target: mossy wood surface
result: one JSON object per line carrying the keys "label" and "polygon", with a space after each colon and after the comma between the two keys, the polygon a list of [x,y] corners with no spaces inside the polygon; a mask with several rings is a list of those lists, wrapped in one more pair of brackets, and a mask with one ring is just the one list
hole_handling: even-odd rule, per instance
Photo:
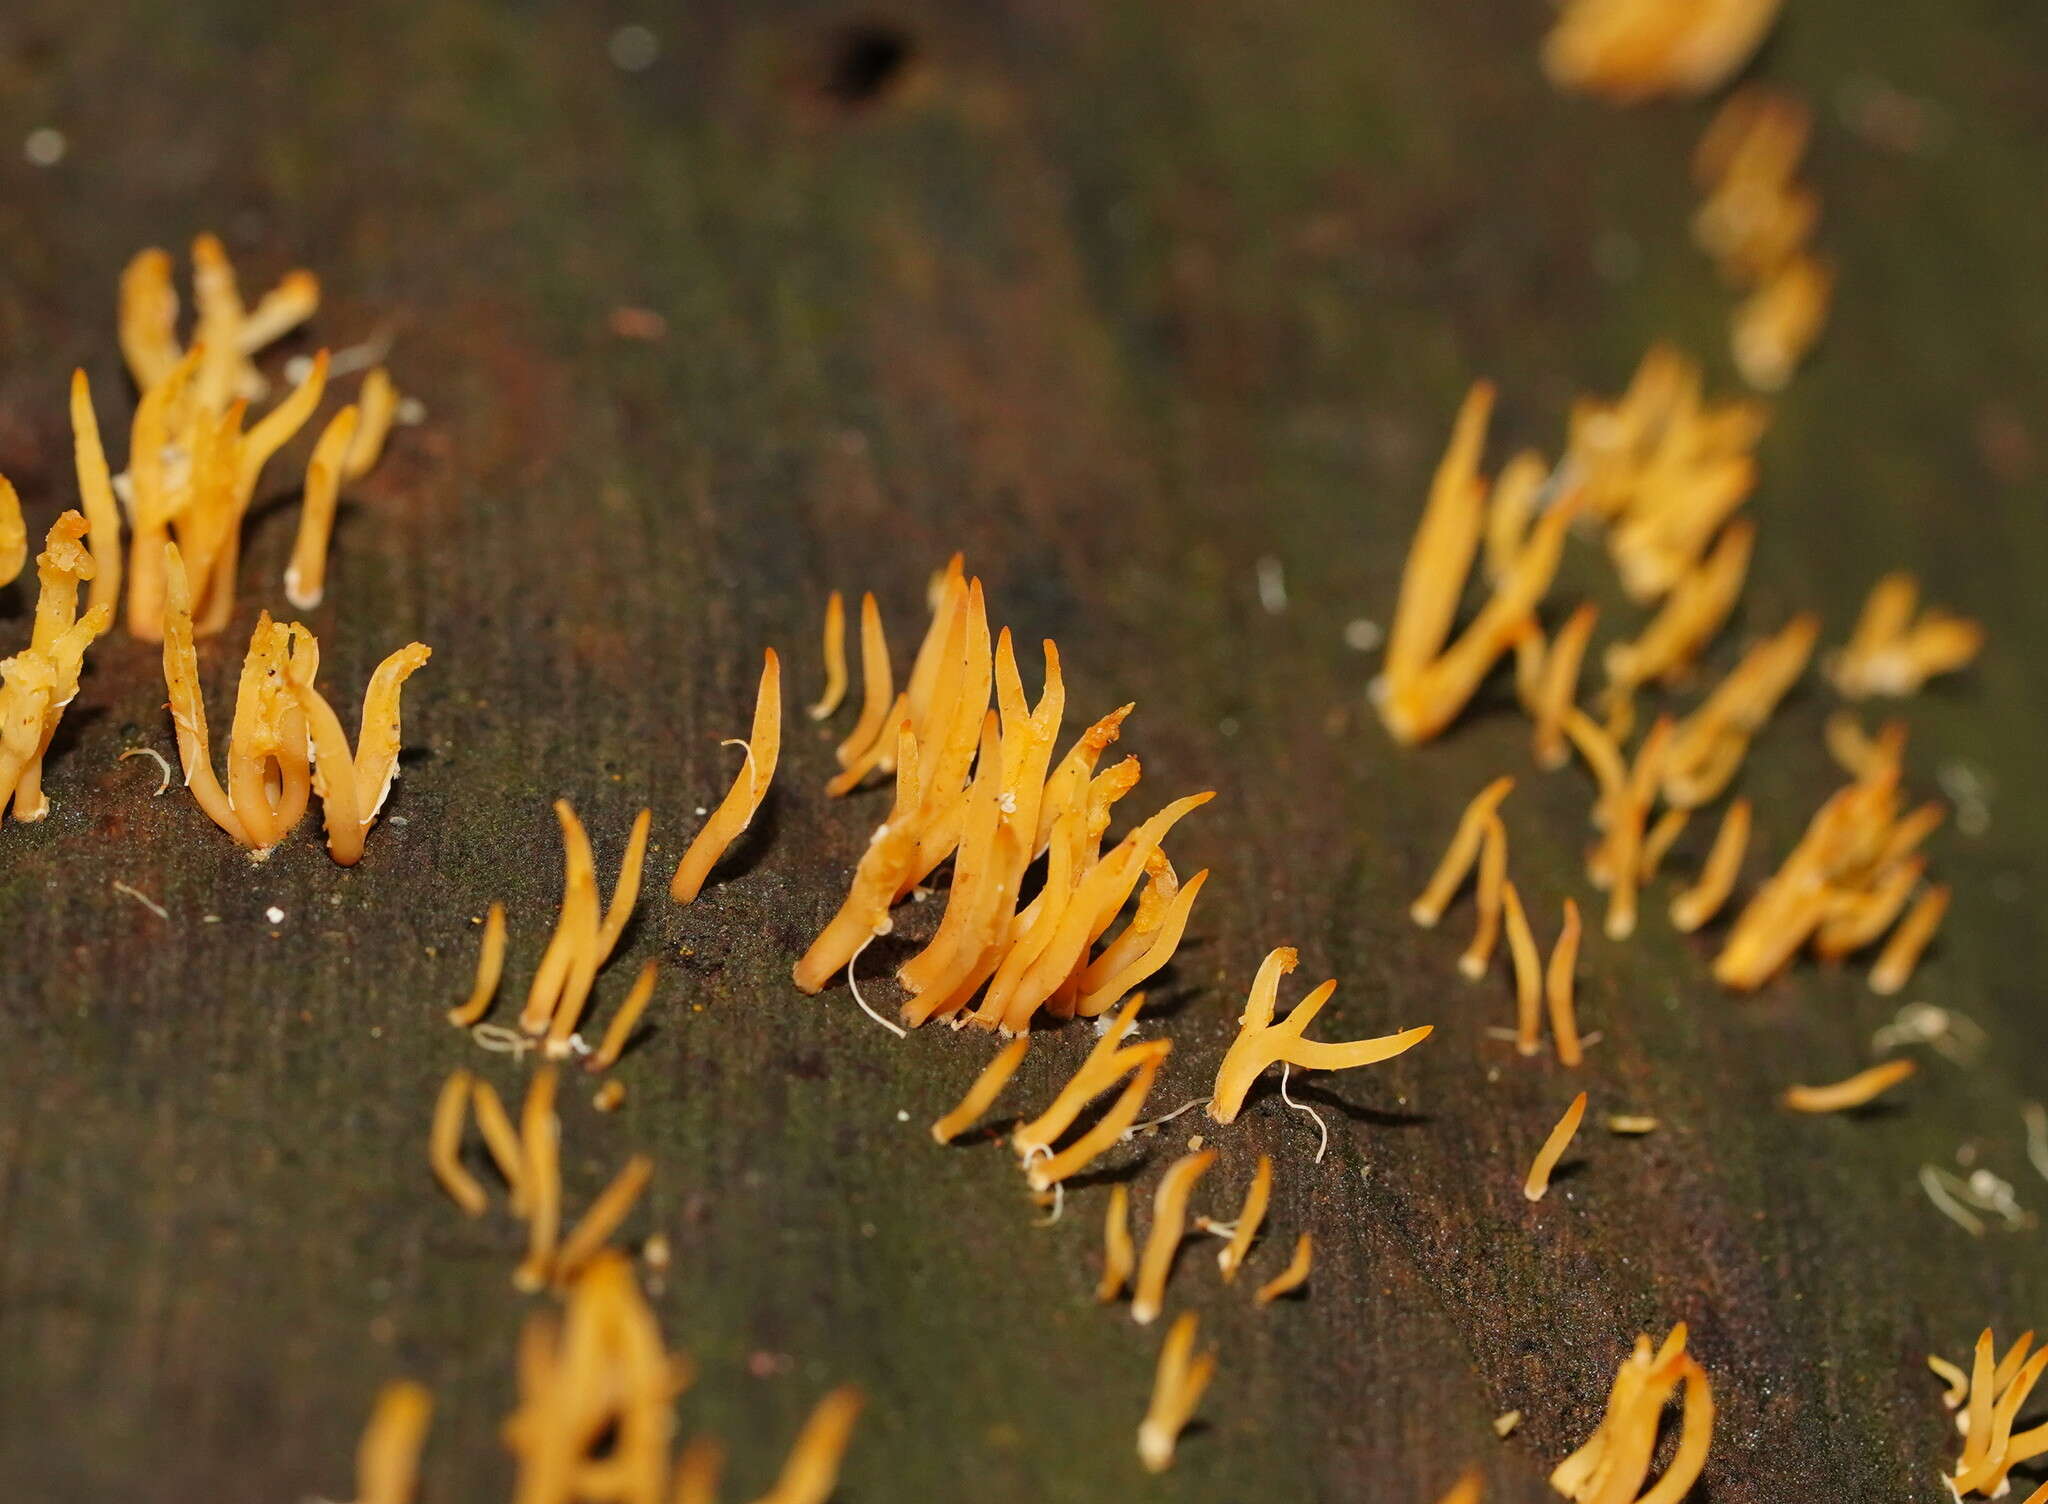
{"label": "mossy wood surface", "polygon": [[[1954,1437],[1922,1357],[2048,1319],[2039,1231],[1968,1238],[1926,1204],[1914,1174],[1969,1145],[2033,1207],[2048,1193],[2023,1157],[2019,1103],[2043,1089],[2040,748],[2048,728],[2044,147],[2048,11],[1797,0],[1759,70],[1815,100],[1824,247],[1841,266],[1836,322],[1764,441],[1756,574],[1728,641],[1813,605],[1838,643],[1872,577],[1902,564],[1992,631],[1980,668],[1909,704],[1915,789],[1961,768],[1988,790],[1989,829],[1934,843],[1955,910],[1910,995],[1967,1012],[1992,1040],[1972,1070],[1937,1059],[1883,1111],[1810,1120],[1774,1106],[1784,1085],[1848,1075],[1896,1004],[1811,963],[1743,1001],[1708,983],[1710,941],[1673,937],[1656,886],[1634,943],[1587,942],[1580,1016],[1603,1039],[1576,1076],[1498,1043],[1508,985],[1456,976],[1470,908],[1425,934],[1404,915],[1466,796],[1511,769],[1512,867],[1546,939],[1582,877],[1587,781],[1530,767],[1525,725],[1497,691],[1437,746],[1396,751],[1370,716],[1347,622],[1386,622],[1409,532],[1457,399],[1476,374],[1501,382],[1494,462],[1525,441],[1554,449],[1573,393],[1618,390],[1647,340],[1668,334],[1725,370],[1726,292],[1684,238],[1700,106],[1619,112],[1546,89],[1534,64],[1540,4],[1008,4],[892,12],[906,69],[834,5],[488,6],[472,3],[98,5],[16,0],[0,25],[0,459],[40,531],[73,496],[64,380],[85,365],[120,462],[132,400],[112,339],[115,276],[137,247],[222,231],[252,291],[303,262],[328,290],[302,348],[392,334],[394,375],[429,411],[344,500],[319,632],[329,694],[352,703],[376,659],[415,636],[435,651],[407,692],[405,773],[354,871],[330,863],[311,822],[255,866],[130,747],[174,756],[156,651],[117,634],[96,646],[47,772],[51,817],[0,831],[0,1490],[23,1501],[346,1499],[357,1432],[378,1384],[408,1374],[432,1385],[431,1504],[505,1498],[518,1228],[500,1210],[468,1222],[427,1178],[423,1148],[434,1089],[459,1064],[516,1093],[527,1069],[449,1029],[491,900],[510,910],[509,1019],[559,900],[558,795],[590,822],[606,883],[636,809],[656,810],[647,892],[597,1003],[602,1018],[647,956],[666,970],[615,1116],[568,1089],[562,1131],[571,1214],[637,1149],[659,1165],[630,1235],[667,1234],[664,1327],[703,1367],[682,1419],[730,1441],[735,1498],[761,1491],[810,1403],[842,1380],[870,1393],[840,1497],[881,1501],[1433,1501],[1469,1461],[1513,1504],[1590,1431],[1629,1339],[1685,1319],[1721,1407],[1703,1501],[1936,1501]],[[1221,791],[1172,841],[1180,871],[1215,870],[1151,1020],[1176,1040],[1159,1109],[1204,1092],[1260,955],[1296,943],[1301,987],[1337,975],[1324,1038],[1433,1021],[1437,1036],[1392,1065],[1301,1084],[1333,1143],[1267,1089],[1228,1132],[1191,1113],[1089,1179],[1041,1229],[1006,1148],[926,1137],[993,1046],[978,1032],[884,1035],[838,987],[802,999],[788,967],[836,902],[886,796],[822,797],[832,738],[806,720],[826,590],[877,591],[905,662],[929,570],[958,548],[987,582],[995,619],[1062,647],[1073,727],[1130,698],[1144,810],[1199,787]],[[1222,1151],[1198,1204],[1227,1216],[1259,1150],[1279,1163],[1270,1230],[1237,1287],[1191,1242],[1171,1288],[1221,1352],[1220,1374],[1170,1476],[1142,1475],[1132,1445],[1161,1331],[1092,1304],[1105,1178],[1135,1173],[1138,1201],[1190,1133]],[[791,716],[781,776],[756,831],[696,906],[667,902],[666,873],[734,772],[764,643],[783,651]],[[1774,857],[1836,781],[1818,737],[1831,697],[1810,680],[1758,743],[1742,779]],[[273,469],[250,526],[236,634],[202,645],[218,735],[253,613],[280,610],[304,442]],[[1520,1196],[1529,1154],[1580,1085],[1593,1111],[1548,1200]],[[1093,1038],[1077,1027],[1043,1036],[998,1113],[1044,1100]],[[1254,1311],[1247,1296],[1306,1227],[1320,1250],[1307,1300]],[[1558,594],[1611,600],[1611,571],[1581,542]],[[633,20],[660,37],[652,67],[621,71],[606,39]],[[28,166],[17,143],[44,124],[68,136],[61,164]],[[618,306],[658,311],[666,339],[618,337]],[[31,597],[0,591],[6,645],[25,640]],[[1598,1130],[1609,1110],[1657,1115],[1645,1140]],[[1261,604],[1260,559],[1283,570],[1285,609]],[[862,959],[884,999],[891,941]]]}

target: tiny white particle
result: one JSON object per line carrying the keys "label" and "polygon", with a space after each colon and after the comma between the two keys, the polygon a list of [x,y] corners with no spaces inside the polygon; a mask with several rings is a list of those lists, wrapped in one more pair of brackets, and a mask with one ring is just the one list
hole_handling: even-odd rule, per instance
{"label": "tiny white particle", "polygon": [[208,924],[217,924],[221,922],[220,916],[216,914],[207,914],[202,916],[201,922]]}
{"label": "tiny white particle", "polygon": [[1233,717],[1223,717],[1218,723],[1217,727],[1219,734],[1227,738],[1234,737],[1240,729],[1239,722]]}
{"label": "tiny white particle", "polygon": [[611,35],[607,43],[607,53],[613,64],[623,72],[644,72],[658,59],[660,52],[660,40],[651,29],[638,23],[619,26]]}
{"label": "tiny white particle", "polygon": [[695,814],[700,817],[705,816],[708,812],[707,807],[699,806],[695,808]]}
{"label": "tiny white particle", "polygon": [[272,906],[265,910],[265,917],[273,925],[282,923],[286,917],[285,911],[278,907]]}
{"label": "tiny white particle", "polygon": [[873,1238],[876,1234],[876,1228],[874,1224],[864,1222],[861,1226],[861,1235],[865,1238]]}
{"label": "tiny white particle", "polygon": [[31,165],[48,168],[57,165],[65,156],[68,150],[68,140],[60,130],[46,126],[32,130],[23,141],[23,155]]}
{"label": "tiny white particle", "polygon": [[423,402],[417,397],[407,396],[401,399],[394,412],[394,420],[399,424],[405,426],[415,426],[425,421],[427,414],[427,410]]}
{"label": "tiny white particle", "polygon": [[409,823],[408,818],[401,815],[390,816],[387,822],[390,825],[396,827],[406,827]]}
{"label": "tiny white particle", "polygon": [[369,1032],[373,1039],[382,1039],[383,1033],[381,1026],[372,1026]]}
{"label": "tiny white particle", "polygon": [[1370,652],[1379,647],[1384,639],[1383,631],[1377,623],[1365,618],[1358,618],[1347,622],[1343,630],[1343,640],[1346,646],[1357,652]]}

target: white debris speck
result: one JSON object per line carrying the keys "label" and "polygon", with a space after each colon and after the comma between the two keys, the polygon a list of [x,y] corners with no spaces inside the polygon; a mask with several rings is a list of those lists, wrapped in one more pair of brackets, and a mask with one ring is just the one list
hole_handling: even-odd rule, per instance
{"label": "white debris speck", "polygon": [[1360,652],[1370,652],[1376,650],[1384,640],[1383,630],[1377,623],[1365,618],[1356,618],[1346,623],[1343,632],[1343,641],[1348,648]]}
{"label": "white debris speck", "polygon": [[705,816],[708,812],[707,807],[701,806],[697,806],[694,811],[695,815],[699,817]]}
{"label": "white debris speck", "polygon": [[1270,615],[1282,614],[1287,610],[1288,600],[1283,567],[1279,559],[1269,555],[1260,558],[1255,564],[1258,594],[1262,608]]}
{"label": "white debris speck", "polygon": [[899,1123],[908,1122],[910,1119],[910,1115],[906,1110],[900,1109],[895,1113],[896,1119]]}
{"label": "white debris speck", "polygon": [[651,29],[642,24],[626,24],[613,31],[607,42],[607,53],[612,63],[622,71],[633,73],[641,72],[652,66],[660,54],[660,40]]}
{"label": "white debris speck", "polygon": [[265,909],[265,917],[269,923],[276,925],[282,923],[286,917],[285,911],[274,905]]}
{"label": "white debris speck", "polygon": [[418,397],[406,396],[401,398],[394,412],[394,421],[403,426],[415,426],[425,421],[427,414],[426,406]]}
{"label": "white debris speck", "polygon": [[390,826],[403,828],[409,824],[408,818],[401,815],[395,815],[388,818],[387,822]]}
{"label": "white debris speck", "polygon": [[68,150],[68,140],[62,132],[52,127],[44,126],[30,131],[23,142],[23,154],[26,161],[32,165],[46,168],[55,166],[63,160]]}
{"label": "white debris speck", "polygon": [[1218,721],[1217,729],[1219,734],[1227,738],[1236,737],[1241,726],[1235,717],[1224,717]]}

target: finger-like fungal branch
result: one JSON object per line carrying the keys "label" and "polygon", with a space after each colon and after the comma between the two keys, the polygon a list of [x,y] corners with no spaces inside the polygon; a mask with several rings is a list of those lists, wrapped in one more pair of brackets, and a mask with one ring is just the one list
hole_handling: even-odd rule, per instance
{"label": "finger-like fungal branch", "polygon": [[1506,930],[1515,978],[1516,1000],[1515,1041],[1518,1053],[1532,1057],[1540,1048],[1544,981],[1542,962],[1523,906],[1513,882],[1503,884],[1503,904],[1506,920]]}
{"label": "finger-like fungal branch", "polygon": [[693,901],[719,860],[747,828],[767,794],[778,763],[781,738],[781,693],[779,659],[773,648],[766,649],[749,740],[743,746],[748,756],[739,776],[692,843],[679,864],[670,887],[671,897],[681,904]]}
{"label": "finger-like fungal branch", "polygon": [[528,1225],[528,1253],[514,1274],[514,1286],[529,1293],[545,1287],[551,1275],[558,1244],[561,1210],[559,1125],[554,1106],[557,1088],[557,1069],[550,1065],[537,1070],[530,1084],[521,1115],[521,1176],[524,1194],[524,1212]]}
{"label": "finger-like fungal branch", "polygon": [[1686,934],[1697,930],[1714,917],[1732,893],[1747,845],[1751,821],[1751,803],[1745,798],[1737,798],[1728,806],[1696,882],[1673,899],[1669,911],[1673,927]]}
{"label": "finger-like fungal branch", "polygon": [[449,1022],[456,1027],[467,1029],[485,1017],[494,1000],[502,974],[506,944],[505,910],[502,902],[493,902],[486,917],[474,980],[469,997],[462,1005],[449,1011]]}
{"label": "finger-like fungal branch", "polygon": [[437,1180],[467,1217],[481,1216],[489,1203],[483,1187],[461,1162],[461,1142],[472,1094],[472,1077],[466,1069],[457,1069],[448,1076],[437,1097],[429,1139],[429,1164]]}
{"label": "finger-like fungal branch", "polygon": [[1870,987],[1879,995],[1892,995],[1902,990],[1908,982],[1920,956],[1931,941],[1948,907],[1951,890],[1945,885],[1936,885],[1924,892],[1887,942],[1870,972]]}
{"label": "finger-like fungal branch", "polygon": [[1849,641],[1829,666],[1829,676],[1839,692],[1851,698],[1916,694],[1929,678],[1964,668],[1980,653],[1985,635],[1980,625],[1937,608],[1919,609],[1919,584],[1911,573],[1897,572],[1882,577],[1871,589]]}
{"label": "finger-like fungal branch", "polygon": [[1216,1361],[1214,1351],[1195,1356],[1194,1346],[1198,1330],[1198,1318],[1192,1310],[1177,1317],[1161,1346],[1149,1407],[1138,1429],[1138,1455],[1149,1472],[1162,1473],[1172,1465],[1179,1437],[1194,1414],[1214,1373]]}
{"label": "finger-like fungal branch", "polygon": [[1507,839],[1504,825],[1497,816],[1487,822],[1478,868],[1475,929],[1472,941],[1459,960],[1459,969],[1468,978],[1477,980],[1486,974],[1499,932],[1503,890],[1507,867]]}
{"label": "finger-like fungal branch", "polygon": [[2048,1346],[2028,1355],[2034,1333],[2027,1332],[1999,1359],[1991,1331],[1987,1328],[1978,1338],[1969,1375],[1967,1397],[1956,1419],[1965,1441],[1953,1475],[1943,1480],[1958,1500],[1976,1492],[1988,1498],[2008,1491],[2011,1468],[2048,1452],[2048,1422],[2016,1433],[2015,1422],[2048,1364]]}
{"label": "finger-like fungal branch", "polygon": [[516,1217],[525,1215],[525,1159],[523,1142],[495,1089],[479,1076],[473,1080],[472,1104],[479,1130],[494,1164],[508,1189],[510,1209]]}
{"label": "finger-like fungal branch", "polygon": [[1709,94],[1740,70],[1763,42],[1776,18],[1783,0],[1567,0],[1543,43],[1543,70],[1556,88],[1599,96],[1616,103],[1631,104],[1659,96],[1698,96]]}
{"label": "finger-like fungal branch", "polygon": [[936,1143],[949,1143],[979,1119],[990,1107],[1021,1064],[1029,1047],[1029,1035],[1019,1035],[1004,1046],[979,1073],[957,1106],[932,1124],[930,1132]]}
{"label": "finger-like fungal branch", "polygon": [[784,1464],[775,1486],[759,1498],[755,1504],[825,1504],[835,1487],[843,1457],[865,1400],[860,1391],[851,1387],[841,1387],[823,1397],[807,1419]]}
{"label": "finger-like fungal branch", "polygon": [[1128,1203],[1128,1188],[1122,1181],[1112,1186],[1104,1221],[1104,1258],[1103,1271],[1095,1291],[1097,1302],[1106,1304],[1115,1300],[1136,1267],[1136,1254],[1129,1226]]}
{"label": "finger-like fungal branch", "polygon": [[1543,656],[1533,710],[1533,755],[1540,768],[1551,771],[1563,768],[1569,759],[1564,727],[1565,715],[1574,706],[1583,658],[1597,619],[1598,609],[1589,602],[1576,607]]}
{"label": "finger-like fungal branch", "polygon": [[29,645],[0,663],[0,813],[11,799],[16,820],[36,821],[47,815],[50,805],[41,785],[42,767],[64,709],[76,695],[86,649],[111,623],[111,607],[103,603],[78,613],[78,586],[94,578],[95,562],[82,541],[89,527],[85,516],[67,510],[48,531],[45,548],[37,557],[38,597]]}
{"label": "finger-like fungal branch", "polygon": [[634,1155],[592,1202],[559,1247],[553,1261],[553,1281],[559,1288],[571,1280],[601,1251],[632,1210],[652,1176],[653,1162],[647,1155]]}
{"label": "finger-like fungal branch", "polygon": [[1587,1105],[1587,1092],[1581,1091],[1573,1100],[1538,1150],[1525,1179],[1523,1189],[1526,1199],[1534,1203],[1543,1199],[1556,1166],[1580,1127]]}
{"label": "finger-like fungal branch", "polygon": [[1283,1062],[1309,1070],[1345,1070],[1382,1062],[1405,1052],[1429,1036],[1434,1026],[1420,1026],[1378,1038],[1339,1043],[1306,1040],[1303,1033],[1335,992],[1336,982],[1330,979],[1307,995],[1283,1022],[1274,1022],[1279,980],[1298,965],[1298,953],[1291,947],[1278,947],[1267,956],[1254,981],[1240,1020],[1240,1031],[1220,1066],[1208,1111],[1214,1120],[1225,1125],[1235,1120],[1255,1079],[1267,1069]]}
{"label": "finger-like fungal branch", "polygon": [[413,1381],[394,1381],[380,1388],[356,1452],[356,1504],[413,1504],[416,1494],[420,1460],[433,1411],[432,1397],[425,1387]]}
{"label": "finger-like fungal branch", "polygon": [[1732,326],[1730,347],[1737,370],[1752,387],[1765,392],[1781,391],[1818,339],[1826,322],[1833,294],[1834,272],[1830,263],[1804,251],[1789,258],[1737,308]]}
{"label": "finger-like fungal branch", "polygon": [[1277,1274],[1254,1293],[1254,1304],[1261,1306],[1268,1305],[1300,1288],[1306,1281],[1311,1271],[1313,1255],[1313,1243],[1310,1233],[1304,1232],[1299,1235],[1289,1263]]}
{"label": "finger-like fungal branch", "polygon": [[593,1073],[610,1069],[622,1055],[650,1001],[659,975],[659,961],[650,958],[645,963],[608,1026],[598,1049],[585,1063],[585,1069]]}
{"label": "finger-like fungal branch", "polygon": [[1575,973],[1581,934],[1581,920],[1575,900],[1566,897],[1563,904],[1563,922],[1546,969],[1545,993],[1549,1019],[1559,1062],[1568,1068],[1576,1068],[1583,1061],[1583,1051],[1575,1011]]}
{"label": "finger-like fungal branch", "polygon": [[1478,860],[1488,832],[1488,822],[1494,819],[1500,806],[1515,785],[1512,777],[1504,775],[1491,781],[1474,796],[1462,814],[1449,845],[1421,895],[1410,905],[1410,915],[1414,922],[1426,928],[1435,926]]}
{"label": "finger-like fungal branch", "polygon": [[1227,1244],[1217,1255],[1224,1283],[1233,1282],[1252,1246],[1268,1209],[1272,1183],[1272,1162],[1270,1156],[1261,1154]]}
{"label": "finger-like fungal branch", "polygon": [[338,411],[319,436],[308,464],[298,533],[283,581],[287,598],[298,610],[313,610],[323,600],[328,550],[345,467],[359,424],[359,409],[352,404]]}
{"label": "finger-like fungal branch", "polygon": [[1781,1099],[1785,1106],[1796,1111],[1818,1114],[1838,1112],[1866,1105],[1891,1088],[1915,1074],[1915,1061],[1901,1057],[1867,1069],[1841,1081],[1822,1086],[1795,1085],[1784,1092]]}
{"label": "finger-like fungal branch", "polygon": [[825,685],[818,700],[807,708],[807,714],[812,721],[828,719],[843,702],[848,684],[848,671],[845,645],[846,629],[844,600],[841,592],[834,590],[829,594],[822,630],[822,649],[825,671]]}
{"label": "finger-like fungal branch", "polygon": [[[1680,1504],[1702,1472],[1711,1444],[1714,1406],[1705,1370],[1685,1352],[1686,1328],[1681,1322],[1654,1353],[1647,1336],[1639,1336],[1633,1351],[1618,1370],[1601,1423],[1591,1438],[1550,1474],[1551,1488],[1576,1504],[1603,1504],[1610,1500],[1625,1504]],[[1683,1385],[1681,1430],[1677,1446],[1658,1483],[1645,1489],[1654,1458],[1663,1411]]]}
{"label": "finger-like fungal branch", "polygon": [[1215,1161],[1216,1151],[1207,1149],[1178,1158],[1164,1173],[1155,1191],[1152,1219],[1138,1267],[1131,1310],[1133,1319],[1147,1325],[1161,1313],[1167,1283],[1185,1230],[1187,1202],[1193,1188]]}

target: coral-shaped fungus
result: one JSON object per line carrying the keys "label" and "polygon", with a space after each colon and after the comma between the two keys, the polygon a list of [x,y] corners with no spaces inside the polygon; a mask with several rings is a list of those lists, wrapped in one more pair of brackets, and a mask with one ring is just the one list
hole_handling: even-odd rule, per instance
{"label": "coral-shaped fungus", "polygon": [[[1841,957],[1873,943],[1890,928],[1913,895],[1925,866],[1917,848],[1941,822],[1941,808],[1930,804],[1900,815],[1900,746],[1895,742],[1867,765],[1865,775],[1827,799],[1779,870],[1758,889],[1735,921],[1713,967],[1716,979],[1731,989],[1752,990],[1773,977],[1809,942],[1822,957]],[[1902,939],[1872,979],[1880,991],[1902,985],[1946,901],[1945,890],[1935,889],[1899,932]]]}
{"label": "coral-shaped fungus", "polygon": [[[131,544],[126,580],[128,629],[143,640],[157,640],[163,626],[166,542],[176,541],[187,568],[196,634],[208,636],[225,628],[233,611],[242,524],[269,461],[312,418],[326,389],[331,363],[323,350],[289,393],[246,428],[249,411],[269,390],[252,357],[310,317],[319,303],[319,285],[310,272],[294,271],[249,308],[238,288],[234,269],[217,237],[201,234],[192,246],[195,320],[189,349],[177,335],[179,304],[169,255],[154,247],[133,257],[120,280],[119,343],[141,396],[133,422],[128,471],[111,484],[83,374],[74,377],[72,408],[80,484],[92,522],[92,548],[113,581],[119,581],[120,516],[110,501],[116,486],[126,502]],[[306,516],[285,585],[294,605],[307,610],[320,600],[336,487],[373,467],[399,403],[387,375],[379,368],[365,378],[359,400],[332,420],[317,447],[307,478]]]}
{"label": "coral-shaped fungus", "polygon": [[1554,86],[1628,104],[1664,95],[1697,96],[1710,93],[1738,71],[1756,51],[1774,23],[1783,0],[1567,0],[1543,43],[1542,64]]}
{"label": "coral-shaped fungus", "polygon": [[[794,981],[804,992],[817,992],[871,940],[892,930],[891,910],[950,856],[954,866],[944,914],[930,943],[900,966],[897,977],[911,994],[901,1014],[912,1025],[943,1017],[1021,1033],[1036,1015],[1096,1017],[1114,1007],[1172,958],[1207,873],[1180,882],[1161,845],[1174,824],[1214,796],[1205,792],[1174,801],[1103,851],[1111,810],[1139,781],[1137,759],[1094,771],[1132,707],[1126,706],[1090,726],[1057,765],[1051,761],[1066,699],[1057,650],[1045,643],[1046,679],[1036,706],[1027,699],[1008,630],[991,641],[981,582],[967,577],[956,555],[939,581],[934,616],[901,695],[891,695],[886,646],[871,598],[862,602],[867,705],[843,756],[849,772],[888,766],[896,777],[893,805],[859,861],[846,901],[794,968]],[[1036,896],[1024,903],[1025,872],[1043,854],[1045,877]],[[1115,937],[1104,938],[1142,882],[1136,910]],[[887,698],[888,717],[869,714]]]}
{"label": "coral-shaped fungus", "polygon": [[1437,469],[1405,566],[1381,674],[1372,686],[1372,697],[1391,736],[1405,745],[1429,740],[1451,725],[1495,665],[1533,627],[1536,609],[1548,591],[1561,559],[1565,532],[1579,502],[1575,491],[1553,501],[1532,523],[1511,560],[1505,563],[1486,603],[1458,637],[1446,646],[1485,525],[1488,489],[1478,470],[1494,398],[1490,383],[1476,382],[1459,410],[1445,454]]}
{"label": "coral-shaped fungus", "polygon": [[[1953,1475],[1943,1480],[1959,1500],[1975,1493],[1989,1498],[2008,1492],[2011,1468],[2048,1452],[2048,1422],[2016,1432],[2016,1419],[2048,1364],[2048,1346],[2030,1354],[2034,1333],[2023,1333],[2001,1358],[1998,1354],[1989,1327],[1979,1335],[1969,1373],[1939,1359],[1929,1358],[1930,1366],[1953,1381],[1944,1401],[1956,1414],[1956,1425],[1964,1444]],[[2028,1504],[2041,1497],[2039,1491],[2029,1498]]]}
{"label": "coral-shaped fungus", "polygon": [[400,695],[405,680],[428,660],[431,649],[415,642],[391,654],[374,671],[366,691],[356,746],[352,751],[336,713],[315,686],[319,645],[307,628],[259,616],[242,669],[228,745],[228,781],[224,788],[213,767],[194,636],[193,597],[177,544],[165,546],[162,635],[165,680],[185,781],[209,819],[258,856],[268,852],[296,826],[314,792],[321,798],[328,850],[339,865],[354,865],[362,856],[365,837],[397,776],[401,740]]}
{"label": "coral-shaped fungus", "polygon": [[[86,648],[111,624],[112,607],[103,603],[78,613],[79,586],[95,577],[95,561],[82,541],[89,525],[80,513],[67,510],[51,528],[36,562],[39,591],[29,645],[0,663],[0,816],[11,800],[15,819],[33,822],[46,816],[50,805],[41,785],[43,763],[65,706],[76,696]],[[10,500],[13,491],[0,482]]]}
{"label": "coral-shaped fungus", "polygon": [[1899,571],[1882,577],[1872,588],[1850,638],[1829,667],[1829,677],[1839,692],[1850,698],[1909,695],[1917,692],[1930,678],[1966,667],[1980,652],[1985,637],[1980,624],[1936,607],[1919,609],[1919,586],[1912,574]]}
{"label": "coral-shaped fungus", "polygon": [[[1654,1353],[1648,1336],[1638,1336],[1633,1352],[1619,1367],[1601,1423],[1591,1438],[1553,1471],[1549,1481],[1554,1490],[1576,1504],[1679,1504],[1693,1486],[1705,1464],[1711,1441],[1714,1406],[1705,1370],[1685,1352],[1686,1328],[1681,1322]],[[1656,1485],[1646,1488],[1665,1406],[1683,1385],[1682,1426],[1676,1450]]]}
{"label": "coral-shaped fungus", "polygon": [[1269,1067],[1283,1063],[1309,1070],[1343,1070],[1379,1063],[1403,1053],[1431,1035],[1434,1026],[1424,1025],[1379,1038],[1339,1043],[1307,1040],[1304,1031],[1334,994],[1337,982],[1327,980],[1301,1000],[1284,1021],[1274,1022],[1280,979],[1298,966],[1298,954],[1293,947],[1277,947],[1266,956],[1254,980],[1240,1021],[1240,1031],[1221,1063],[1207,1111],[1214,1120],[1227,1125],[1236,1119],[1255,1080]]}
{"label": "coral-shaped fungus", "polygon": [[747,828],[766,796],[778,764],[781,739],[781,683],[779,658],[772,648],[766,650],[750,735],[746,741],[739,743],[747,757],[732,787],[681,858],[670,887],[671,897],[681,904],[693,901],[719,860]]}

